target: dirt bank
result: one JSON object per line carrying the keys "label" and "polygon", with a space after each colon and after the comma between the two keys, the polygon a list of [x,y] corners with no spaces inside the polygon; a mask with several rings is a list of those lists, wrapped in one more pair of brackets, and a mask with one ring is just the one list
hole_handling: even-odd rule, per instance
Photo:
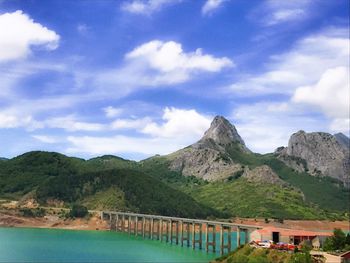
{"label": "dirt bank", "polygon": [[107,230],[108,228],[107,223],[99,219],[99,215],[92,215],[86,219],[63,219],[56,215],[52,215],[48,214],[43,217],[24,217],[19,215],[17,211],[0,211],[0,227],[26,227],[49,228],[69,229],[84,230]]}

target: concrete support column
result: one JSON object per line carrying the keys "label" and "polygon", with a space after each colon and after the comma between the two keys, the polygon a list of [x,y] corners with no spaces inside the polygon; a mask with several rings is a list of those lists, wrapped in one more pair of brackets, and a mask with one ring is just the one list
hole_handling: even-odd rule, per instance
{"label": "concrete support column", "polygon": [[153,232],[154,224],[154,220],[152,217],[151,219],[150,231],[151,241],[153,238]]}
{"label": "concrete support column", "polygon": [[192,222],[192,249],[195,249],[195,229],[196,225],[195,222]]}
{"label": "concrete support column", "polygon": [[209,242],[208,223],[205,223],[205,238],[206,248],[206,252],[209,252],[209,246],[208,242]]}
{"label": "concrete support column", "polygon": [[224,253],[224,236],[223,225],[220,225],[220,254],[223,255]]}

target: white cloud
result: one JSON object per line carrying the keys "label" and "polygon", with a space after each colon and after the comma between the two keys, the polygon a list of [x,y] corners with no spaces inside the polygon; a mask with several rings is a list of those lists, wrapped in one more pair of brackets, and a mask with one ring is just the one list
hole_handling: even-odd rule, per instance
{"label": "white cloud", "polygon": [[163,8],[169,5],[181,2],[181,0],[134,0],[126,2],[125,2],[121,5],[122,10],[135,14],[150,15],[155,12],[159,11]]}
{"label": "white cloud", "polygon": [[350,93],[349,86],[349,68],[343,67],[336,67],[338,68],[327,69],[320,79],[315,85],[298,87],[295,91],[294,95],[292,99],[295,102],[308,104],[320,108],[324,113],[326,115],[330,117],[343,118],[349,118]]}
{"label": "white cloud", "polygon": [[226,0],[206,0],[205,4],[202,7],[201,11],[203,15],[208,15],[212,13],[220,7]]}
{"label": "white cloud", "polygon": [[27,114],[20,113],[8,110],[2,110],[4,111],[0,111],[0,129],[3,128],[9,129],[12,128],[24,128],[30,131],[35,129],[42,128],[43,126],[40,122],[36,121],[31,115]]}
{"label": "white cloud", "polygon": [[225,57],[221,58],[216,58],[210,55],[203,54],[201,49],[196,49],[196,52],[185,53],[182,48],[181,44],[173,41],[165,42],[155,40],[144,44],[136,48],[132,51],[125,55],[128,60],[139,60],[144,62],[152,69],[166,73],[180,71],[182,71],[185,75],[192,71],[200,71],[219,72],[224,68],[234,66],[231,60]]}
{"label": "white cloud", "polygon": [[177,138],[179,139],[186,138],[186,141],[190,142],[194,142],[195,140],[200,138],[209,127],[212,119],[211,117],[199,114],[196,110],[192,109],[191,110],[179,109],[171,107],[172,108],[165,108],[162,118],[165,123],[159,124],[153,122],[146,125],[142,132],[149,135],[159,137]]}
{"label": "white cloud", "polygon": [[204,133],[209,128],[212,117],[203,115],[194,110],[189,110],[173,108],[165,108],[162,118],[164,122],[160,123],[152,122],[151,119],[146,117],[138,119],[123,119],[117,120],[117,128],[122,129],[135,129],[136,132],[144,134],[140,136],[131,136],[119,135],[108,137],[98,136],[69,136],[68,141],[72,144],[66,151],[70,153],[83,153],[92,155],[97,154],[108,154],[133,153],[142,154],[148,156],[156,154],[167,154],[189,145],[200,139]]}
{"label": "white cloud", "polygon": [[73,115],[67,115],[69,116],[51,118],[44,121],[46,126],[50,128],[58,128],[73,132],[74,131],[101,131],[106,129],[105,125],[98,123],[86,122],[78,121],[76,117]]}
{"label": "white cloud", "polygon": [[302,86],[312,85],[320,79],[324,72],[331,68],[338,67],[348,67],[349,48],[348,29],[341,29],[331,28],[317,34],[309,36],[297,42],[293,48],[288,52],[277,55],[271,57],[264,72],[256,75],[246,75],[241,77],[242,80],[236,82],[227,88],[227,91],[234,93],[235,95],[250,96],[273,94],[285,94],[292,95],[297,87]]}
{"label": "white cloud", "polygon": [[238,106],[233,112],[231,117],[238,131],[247,144],[248,148],[255,152],[264,153],[273,152],[278,146],[286,146],[291,134],[301,129],[311,132],[316,131],[322,131],[324,128],[324,122],[327,120],[320,120],[313,115],[305,115],[305,109],[298,105],[285,101],[287,102],[261,102],[253,104]]}
{"label": "white cloud", "polygon": [[336,118],[334,119],[333,119],[330,125],[330,130],[335,133],[341,132],[347,135],[348,137],[350,134],[350,119],[348,118]]}
{"label": "white cloud", "polygon": [[327,116],[333,119],[330,127],[334,131],[348,133],[350,128],[349,126],[350,110],[350,96],[349,73],[349,68],[343,67],[338,67],[336,68],[328,69],[321,77],[319,81],[314,85],[308,86],[304,86],[297,88],[292,98],[293,101],[297,103],[302,103],[313,106],[319,109]]}
{"label": "white cloud", "polygon": [[317,0],[312,1],[310,0],[298,0],[288,1],[272,0],[268,0],[263,2],[259,7],[255,9],[251,15],[253,19],[261,22],[265,26],[272,26],[284,23],[298,22],[310,18],[312,14],[310,11],[310,7],[316,4]]}
{"label": "white cloud", "polygon": [[33,138],[41,142],[49,144],[54,144],[60,142],[56,137],[44,135],[32,135]]}
{"label": "white cloud", "polygon": [[157,40],[153,40],[137,47],[125,55],[125,64],[119,68],[102,72],[98,74],[94,83],[96,90],[105,96],[112,96],[116,98],[125,96],[136,90],[147,88],[154,88],[168,86],[186,82],[204,72],[208,72],[217,73],[226,68],[234,66],[233,62],[228,58],[224,57],[218,58],[208,54],[203,54],[202,50],[198,49],[193,52],[185,52],[182,48],[182,44],[172,41],[164,42]]}
{"label": "white cloud", "polygon": [[[131,137],[119,135],[118,136],[106,137],[101,137],[85,136],[81,137],[75,136],[70,136],[66,139],[72,144],[65,152],[72,153],[80,153],[92,155],[103,154],[137,153],[149,156],[157,154],[167,154],[172,152],[178,149],[179,145],[176,141],[170,139],[158,138],[151,138]],[[179,147],[183,147],[186,145],[182,145]]]}
{"label": "white cloud", "polygon": [[[295,46],[289,51],[285,53],[271,57],[265,71],[257,75],[243,76],[241,81],[235,83],[225,90],[226,94],[231,93],[232,96],[245,96],[250,97],[265,96],[275,94],[281,94],[285,96],[290,97],[291,101],[285,103],[290,106],[301,108],[298,115],[290,119],[290,113],[286,113],[286,120],[280,115],[282,126],[294,123],[297,129],[307,129],[307,123],[313,123],[314,129],[308,129],[311,131],[319,131],[326,130],[334,132],[340,131],[348,133],[349,127],[349,85],[348,74],[349,70],[348,59],[350,55],[349,48],[348,29],[330,28],[317,34],[309,36],[297,42]],[[283,135],[282,127],[277,127],[278,120],[264,109],[262,108],[250,114],[259,114],[260,110],[266,113],[266,117],[262,117],[266,124],[261,124],[267,126],[271,117],[273,131],[279,131]],[[259,138],[256,145],[260,145],[263,137],[261,133],[262,129],[254,129],[254,125],[259,125],[259,119],[252,121],[252,125],[245,121],[254,142],[254,137]],[[319,116],[312,118],[308,116],[310,112],[319,113]],[[281,139],[276,138],[271,141],[271,145],[278,145],[272,141],[280,143]],[[290,135],[291,128],[290,126],[285,136]],[[313,122],[320,122],[317,125]],[[261,150],[265,147],[261,146]]]}
{"label": "white cloud", "polygon": [[31,46],[42,46],[48,50],[52,50],[58,48],[59,35],[38,23],[34,22],[29,16],[19,10],[12,13],[7,13],[0,15],[0,62],[2,62],[25,58],[31,53]]}
{"label": "white cloud", "polygon": [[139,119],[118,119],[112,122],[111,127],[111,129],[117,130],[120,129],[135,129],[139,130],[144,128],[147,124],[151,122],[151,119],[147,117]]}
{"label": "white cloud", "polygon": [[119,116],[123,111],[123,109],[112,107],[114,106],[110,106],[103,108],[104,113],[105,112],[106,117],[111,118],[113,118]]}

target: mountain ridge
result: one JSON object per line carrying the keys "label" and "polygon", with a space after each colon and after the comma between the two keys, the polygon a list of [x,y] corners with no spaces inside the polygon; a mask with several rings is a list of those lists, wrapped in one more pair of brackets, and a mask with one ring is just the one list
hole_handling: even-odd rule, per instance
{"label": "mountain ridge", "polygon": [[317,176],[307,173],[307,161],[294,156],[288,158],[300,166],[294,167],[278,157],[281,151],[287,151],[284,147],[280,148],[273,154],[257,154],[250,151],[234,126],[222,116],[216,116],[208,130],[199,141],[185,148],[164,156],[157,155],[138,162],[124,159],[113,155],[106,155],[86,160],[67,156],[53,152],[34,151],[0,162],[0,197],[26,200],[24,196],[34,196],[42,205],[54,200],[67,206],[75,202],[81,203],[93,209],[113,209],[138,212],[205,218],[209,216],[230,217],[234,216],[257,217],[274,217],[296,219],[337,219],[346,216],[348,205],[349,191],[336,179],[326,176]]}

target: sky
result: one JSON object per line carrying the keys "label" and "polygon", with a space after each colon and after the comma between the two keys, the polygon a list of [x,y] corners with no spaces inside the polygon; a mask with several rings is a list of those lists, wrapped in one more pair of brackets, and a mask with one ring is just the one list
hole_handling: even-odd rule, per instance
{"label": "sky", "polygon": [[235,126],[249,148],[258,153],[273,152],[278,146],[287,146],[290,135],[299,130],[349,134],[349,0],[297,0],[291,1],[269,0],[81,0],[0,0],[0,156],[10,158],[31,150],[57,151],[70,156],[86,158],[108,154],[118,155],[124,158],[138,160],[157,154],[167,154],[191,144],[200,139],[216,115],[223,115]]}

